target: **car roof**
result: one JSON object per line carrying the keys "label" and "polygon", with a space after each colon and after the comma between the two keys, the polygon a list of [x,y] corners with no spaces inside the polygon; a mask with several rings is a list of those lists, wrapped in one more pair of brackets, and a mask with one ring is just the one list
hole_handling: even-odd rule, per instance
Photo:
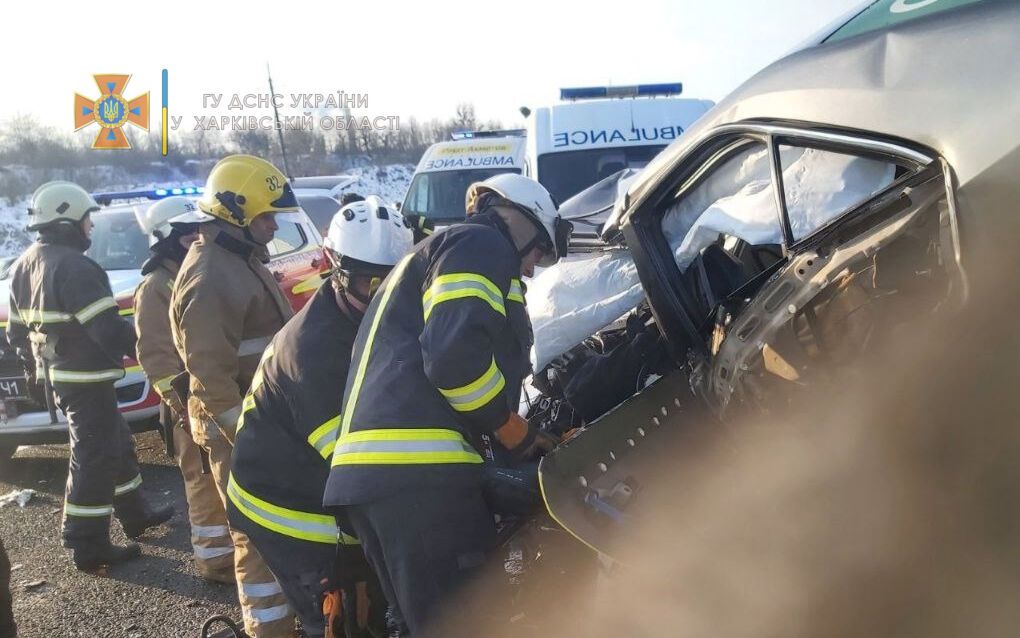
{"label": "car roof", "polygon": [[1011,62],[1020,58],[1020,4],[1003,0],[988,0],[944,11],[890,28],[800,50],[770,65],[735,90],[651,162],[628,189],[628,202],[641,197],[665,172],[721,125],[744,121],[812,122],[847,130],[864,130],[925,145],[943,156],[953,168],[961,191],[988,170],[1003,170],[997,163],[1005,157],[1020,165],[1020,131],[1015,127],[1020,118],[1020,66]]}

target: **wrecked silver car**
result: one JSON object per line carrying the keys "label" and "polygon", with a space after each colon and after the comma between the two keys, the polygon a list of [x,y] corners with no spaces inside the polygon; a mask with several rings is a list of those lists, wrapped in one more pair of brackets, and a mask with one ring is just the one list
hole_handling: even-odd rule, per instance
{"label": "wrecked silver car", "polygon": [[635,177],[602,231],[604,241],[627,244],[648,302],[642,326],[655,331],[666,360],[662,376],[601,417],[580,419],[584,428],[542,460],[539,469],[540,492],[554,526],[541,516],[515,548],[523,564],[550,562],[549,551],[535,550],[567,533],[606,561],[611,558],[610,540],[626,532],[629,512],[639,500],[651,459],[672,453],[676,432],[692,421],[720,422],[746,411],[767,413],[838,381],[855,360],[911,330],[918,317],[967,307],[967,255],[983,242],[979,216],[1013,215],[1020,196],[1020,135],[1020,66],[995,62],[1020,57],[1020,4],[991,1],[962,3],[884,28],[867,29],[802,50],[766,68],[715,107]]}

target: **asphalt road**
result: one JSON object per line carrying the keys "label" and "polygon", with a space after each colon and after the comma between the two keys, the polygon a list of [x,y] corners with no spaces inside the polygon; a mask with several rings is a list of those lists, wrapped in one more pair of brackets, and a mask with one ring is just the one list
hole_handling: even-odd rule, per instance
{"label": "asphalt road", "polygon": [[[73,568],[68,551],[60,547],[59,532],[68,457],[67,445],[22,447],[11,460],[0,460],[0,495],[27,488],[38,492],[23,509],[12,503],[0,509],[0,532],[13,564],[12,583],[15,617],[21,637],[165,637],[174,638],[198,636],[202,621],[213,613],[241,617],[233,586],[208,583],[197,576],[192,563],[183,483],[176,465],[168,458],[156,433],[151,432],[135,436],[144,489],[156,502],[172,502],[177,511],[169,523],[148,531],[140,540],[144,557],[124,565],[110,568],[105,575],[82,574]],[[118,543],[126,541],[118,523],[112,523],[113,537]]]}

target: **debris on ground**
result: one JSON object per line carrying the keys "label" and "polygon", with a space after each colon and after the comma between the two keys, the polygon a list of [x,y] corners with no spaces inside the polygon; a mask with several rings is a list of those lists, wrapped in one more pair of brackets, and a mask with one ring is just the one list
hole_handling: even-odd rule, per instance
{"label": "debris on ground", "polygon": [[23,489],[21,490],[14,490],[0,497],[0,507],[4,507],[12,503],[17,503],[19,507],[24,508],[37,492],[31,489]]}
{"label": "debris on ground", "polygon": [[38,589],[48,583],[45,579],[40,579],[33,581],[27,582],[23,584],[23,589],[26,591],[32,591]]}

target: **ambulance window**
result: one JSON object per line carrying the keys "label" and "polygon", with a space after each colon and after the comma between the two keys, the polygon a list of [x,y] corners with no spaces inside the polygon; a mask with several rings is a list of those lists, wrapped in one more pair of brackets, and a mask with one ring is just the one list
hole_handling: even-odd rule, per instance
{"label": "ambulance window", "polygon": [[897,165],[887,160],[868,158],[830,151],[783,144],[779,146],[783,178],[783,189],[794,241],[802,239],[888,187],[896,179]]}
{"label": "ambulance window", "polygon": [[302,247],[306,244],[305,234],[298,223],[287,221],[281,221],[273,241],[268,246],[270,255],[275,257],[285,255],[294,252]]}

